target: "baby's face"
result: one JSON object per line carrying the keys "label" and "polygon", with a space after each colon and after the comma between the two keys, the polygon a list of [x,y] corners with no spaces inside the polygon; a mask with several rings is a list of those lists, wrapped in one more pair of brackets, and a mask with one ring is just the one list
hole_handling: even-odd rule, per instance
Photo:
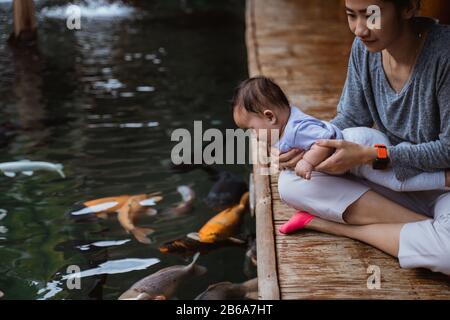
{"label": "baby's face", "polygon": [[[271,138],[271,134],[273,131],[278,137],[278,133],[281,128],[279,122],[276,117],[271,110],[266,110],[264,114],[249,112],[242,107],[238,106],[234,108],[233,118],[236,124],[239,128],[252,130],[259,140],[266,141],[270,144],[272,139]],[[272,130],[279,130],[275,131]]]}

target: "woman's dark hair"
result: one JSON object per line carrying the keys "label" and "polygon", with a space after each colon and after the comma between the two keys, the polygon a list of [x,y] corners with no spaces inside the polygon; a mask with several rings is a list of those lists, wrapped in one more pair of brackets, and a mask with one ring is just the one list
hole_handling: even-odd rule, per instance
{"label": "woman's dark hair", "polygon": [[416,1],[417,5],[417,9],[419,10],[421,5],[421,0],[383,0],[386,1],[393,2],[396,7],[400,9],[402,9],[408,7],[411,3],[412,1]]}
{"label": "woman's dark hair", "polygon": [[246,111],[256,113],[262,113],[267,107],[290,108],[288,99],[280,87],[272,80],[262,76],[257,76],[243,81],[235,90],[231,103],[232,110],[233,109],[238,106],[244,107]]}

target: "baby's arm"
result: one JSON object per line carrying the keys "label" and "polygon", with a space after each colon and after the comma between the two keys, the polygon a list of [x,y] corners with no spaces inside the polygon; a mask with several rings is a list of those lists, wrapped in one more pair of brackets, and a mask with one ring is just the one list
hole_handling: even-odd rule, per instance
{"label": "baby's arm", "polygon": [[310,149],[306,152],[301,160],[297,164],[295,170],[296,174],[301,177],[310,181],[311,177],[311,173],[315,167],[326,159],[334,152],[334,149],[326,147],[321,147],[315,144],[313,144]]}

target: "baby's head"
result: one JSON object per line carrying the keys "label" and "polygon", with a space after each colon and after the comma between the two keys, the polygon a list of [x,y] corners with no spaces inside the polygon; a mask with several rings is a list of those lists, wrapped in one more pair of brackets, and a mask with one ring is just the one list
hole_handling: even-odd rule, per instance
{"label": "baby's head", "polygon": [[245,129],[250,129],[255,131],[259,139],[270,141],[270,136],[263,136],[259,130],[264,128],[268,132],[272,129],[276,129],[282,131],[290,116],[290,105],[286,96],[279,86],[271,80],[265,77],[260,76],[244,80],[236,89],[232,101],[233,118],[238,127]]}

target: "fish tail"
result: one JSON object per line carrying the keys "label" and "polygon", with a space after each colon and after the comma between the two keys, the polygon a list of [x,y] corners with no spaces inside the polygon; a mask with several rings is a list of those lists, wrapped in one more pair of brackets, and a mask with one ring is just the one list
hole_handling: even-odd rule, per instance
{"label": "fish tail", "polygon": [[150,244],[151,242],[151,240],[146,236],[154,232],[154,230],[150,228],[143,228],[137,227],[130,231],[136,239],[138,241],[144,244]]}
{"label": "fish tail", "polygon": [[249,201],[249,192],[245,192],[242,196],[240,200],[240,206],[246,207]]}
{"label": "fish tail", "polygon": [[187,238],[191,239],[192,240],[197,241],[199,242],[200,240],[199,233],[195,232],[194,232],[187,234]]}
{"label": "fish tail", "polygon": [[62,164],[55,164],[54,167],[57,173],[61,175],[62,178],[65,178],[65,175],[63,171],[64,167]]}
{"label": "fish tail", "polygon": [[59,173],[62,178],[66,178],[66,177],[63,171],[59,169],[57,171],[58,175]]}

